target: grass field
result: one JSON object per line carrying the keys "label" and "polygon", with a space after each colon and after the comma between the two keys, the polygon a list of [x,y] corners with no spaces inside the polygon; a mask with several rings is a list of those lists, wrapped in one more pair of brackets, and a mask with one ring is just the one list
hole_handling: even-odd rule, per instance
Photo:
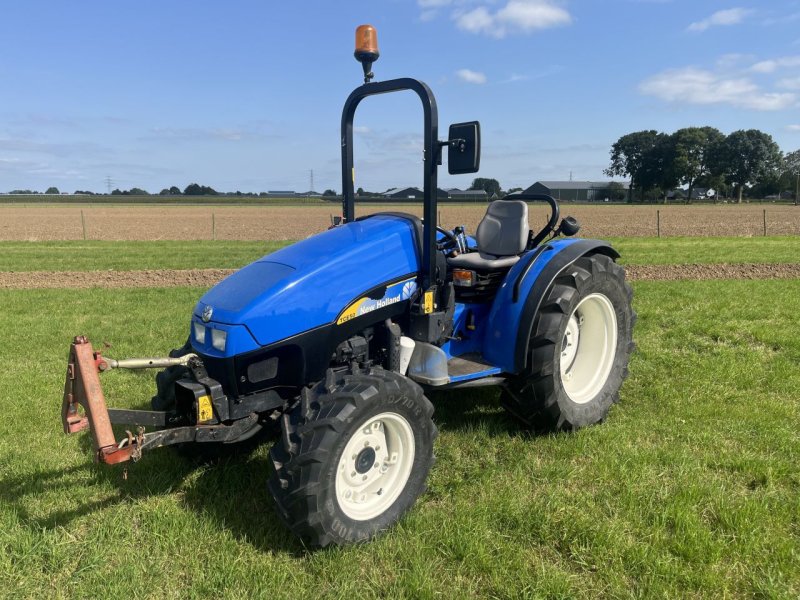
{"label": "grass field", "polygon": [[[202,290],[191,288],[128,290],[1,290],[0,328],[8,341],[0,346],[3,419],[0,428],[0,597],[254,598],[259,597],[735,597],[796,598],[800,593],[800,322],[796,317],[800,281],[643,282],[635,284],[638,346],[621,399],[605,424],[568,435],[530,436],[499,410],[494,390],[433,396],[440,431],[429,491],[395,529],[369,545],[307,553],[275,517],[265,485],[269,467],[265,447],[248,458],[200,467],[166,449],[153,452],[127,470],[92,465],[88,437],[62,435],[58,415],[68,341],[78,332],[113,344],[109,354],[123,356],[160,354],[185,339],[188,314]],[[78,244],[0,244],[1,270],[128,268],[164,268],[182,251],[182,268],[233,266],[265,253],[264,244],[132,244],[82,247]],[[694,262],[714,261],[727,246],[725,261],[797,261],[797,240],[766,238],[758,251],[739,240],[710,240],[692,248]],[[116,406],[145,407],[153,390],[152,374],[111,373],[103,377],[108,397]],[[664,246],[660,240],[618,242],[631,263],[683,258],[690,241]],[[114,249],[135,259],[111,258]]]}
{"label": "grass field", "polygon": [[[289,243],[284,241],[249,242],[245,241],[192,241],[124,242],[90,241],[30,242],[0,241],[0,271],[124,270],[149,269],[222,268],[238,268]],[[622,257],[620,263],[627,264],[754,263],[796,263],[800,254],[800,236],[751,238],[609,238]]]}

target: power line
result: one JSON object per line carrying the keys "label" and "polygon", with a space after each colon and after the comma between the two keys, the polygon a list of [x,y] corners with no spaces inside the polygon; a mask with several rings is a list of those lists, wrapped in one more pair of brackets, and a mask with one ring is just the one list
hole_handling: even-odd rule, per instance
{"label": "power line", "polygon": [[314,190],[315,192],[314,183],[314,174],[313,169],[310,169],[310,184],[309,191],[313,192]]}
{"label": "power line", "polygon": [[106,176],[105,179],[106,186],[107,188],[108,194],[111,194],[113,183],[113,182],[110,176]]}

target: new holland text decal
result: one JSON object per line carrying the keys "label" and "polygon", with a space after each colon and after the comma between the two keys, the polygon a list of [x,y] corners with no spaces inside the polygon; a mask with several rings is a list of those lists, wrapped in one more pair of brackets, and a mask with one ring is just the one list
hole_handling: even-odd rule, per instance
{"label": "new holland text decal", "polygon": [[412,277],[410,278],[387,286],[386,291],[382,298],[374,299],[367,297],[363,297],[350,304],[341,314],[336,323],[340,325],[357,317],[387,306],[410,299],[417,290],[416,278]]}

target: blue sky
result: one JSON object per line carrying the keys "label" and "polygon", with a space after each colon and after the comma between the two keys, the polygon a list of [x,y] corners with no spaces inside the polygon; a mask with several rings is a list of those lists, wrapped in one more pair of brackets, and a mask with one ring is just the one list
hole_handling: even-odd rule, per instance
{"label": "blue sky", "polygon": [[[317,190],[341,188],[339,162],[339,120],[344,99],[361,81],[361,69],[352,56],[355,26],[369,22],[377,27],[382,56],[373,66],[378,80],[411,75],[428,83],[438,98],[441,132],[452,122],[480,119],[484,138],[481,176],[497,178],[505,188],[551,179],[603,179],[611,143],[624,133],[648,127],[669,132],[688,125],[713,125],[726,133],[747,127],[769,132],[786,152],[800,148],[800,1],[670,0],[409,0],[259,2],[159,1],[5,2],[0,27],[0,192],[18,188],[104,191],[107,175],[119,188],[142,187],[149,191],[196,182],[226,191],[307,190],[312,169]],[[399,94],[366,100],[356,115],[356,186],[378,191],[397,185],[421,185],[421,111],[414,95]],[[440,170],[442,187],[467,187],[474,175],[450,176]]]}

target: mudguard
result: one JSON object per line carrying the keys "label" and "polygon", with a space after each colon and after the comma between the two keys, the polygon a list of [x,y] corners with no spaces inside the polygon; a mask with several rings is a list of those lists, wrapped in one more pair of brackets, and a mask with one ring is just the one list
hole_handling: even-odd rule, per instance
{"label": "mudguard", "polygon": [[496,297],[489,315],[488,326],[484,343],[484,357],[507,373],[519,374],[525,369],[528,353],[528,345],[533,323],[544,295],[560,273],[566,269],[582,256],[593,253],[603,253],[615,259],[620,256],[607,241],[587,239],[564,239],[541,245],[523,255],[509,272]]}

